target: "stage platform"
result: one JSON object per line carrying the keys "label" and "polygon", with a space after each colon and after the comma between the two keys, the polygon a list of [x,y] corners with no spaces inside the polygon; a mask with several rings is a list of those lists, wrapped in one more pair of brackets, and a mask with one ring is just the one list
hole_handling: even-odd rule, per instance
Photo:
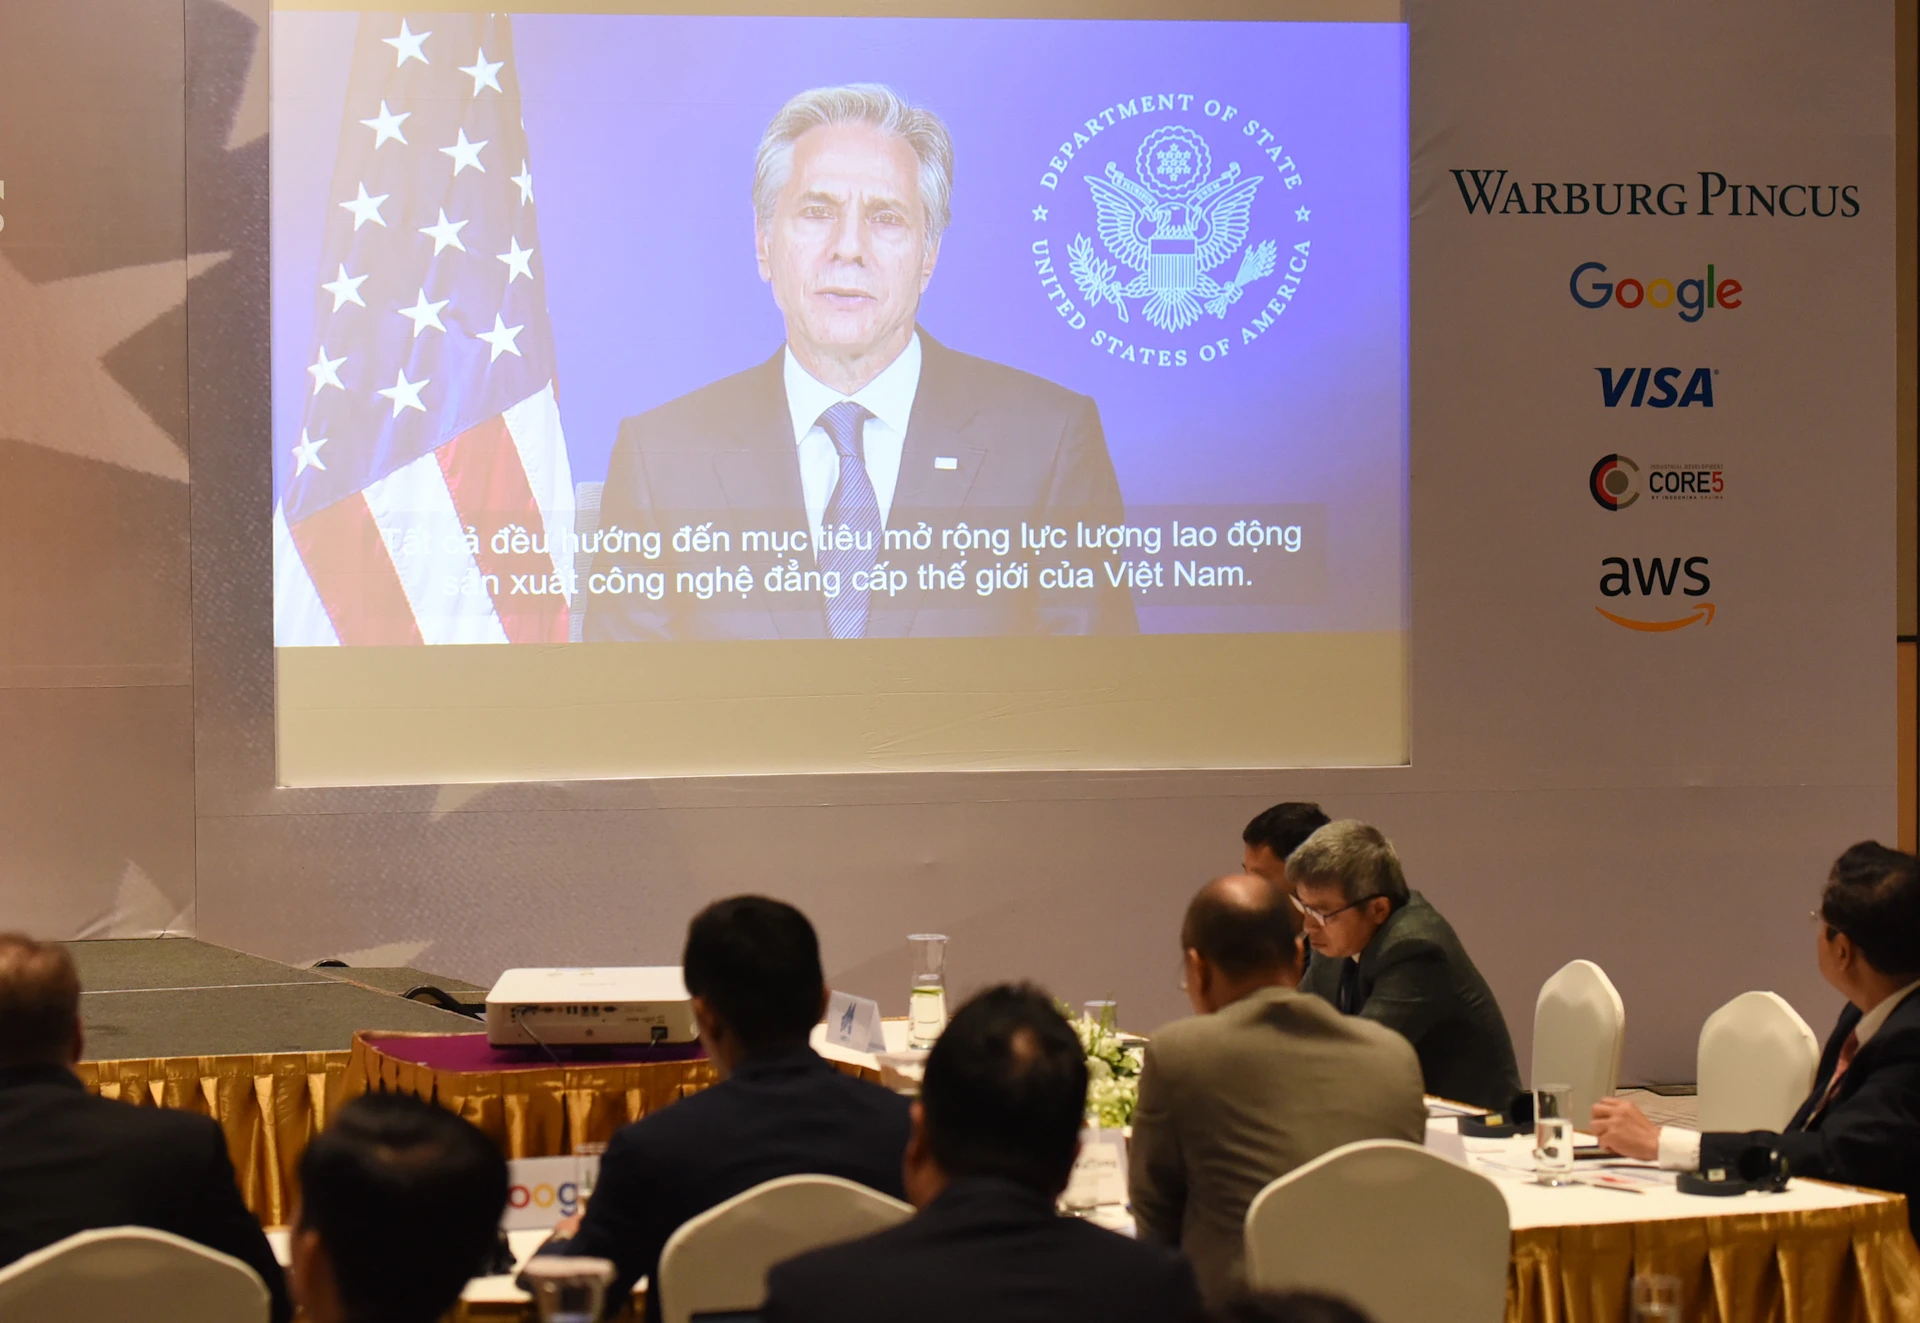
{"label": "stage platform", "polygon": [[168,937],[68,942],[81,972],[86,1061],[347,1051],[356,1030],[470,1033],[480,1028],[474,1019],[404,998],[403,992],[423,984],[439,987],[465,1002],[482,1000],[484,988],[415,968],[298,968],[190,938]]}

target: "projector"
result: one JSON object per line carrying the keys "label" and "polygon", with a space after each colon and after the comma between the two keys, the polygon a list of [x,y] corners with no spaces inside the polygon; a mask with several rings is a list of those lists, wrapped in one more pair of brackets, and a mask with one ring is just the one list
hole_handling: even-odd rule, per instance
{"label": "projector", "polygon": [[547,1046],[684,1044],[696,1041],[698,1034],[680,966],[616,968],[525,968],[505,970],[487,996],[485,1022],[489,1043],[495,1047],[543,1045]]}

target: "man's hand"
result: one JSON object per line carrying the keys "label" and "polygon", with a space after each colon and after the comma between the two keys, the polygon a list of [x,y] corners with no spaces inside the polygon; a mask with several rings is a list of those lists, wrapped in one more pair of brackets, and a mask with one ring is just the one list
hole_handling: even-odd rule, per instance
{"label": "man's hand", "polygon": [[1647,1118],[1636,1104],[1617,1097],[1607,1097],[1596,1102],[1592,1111],[1591,1129],[1600,1144],[1615,1154],[1641,1160],[1656,1160],[1659,1154],[1660,1128]]}
{"label": "man's hand", "polygon": [[576,1213],[559,1220],[554,1226],[550,1235],[549,1240],[570,1240],[578,1234],[583,1217],[583,1213]]}

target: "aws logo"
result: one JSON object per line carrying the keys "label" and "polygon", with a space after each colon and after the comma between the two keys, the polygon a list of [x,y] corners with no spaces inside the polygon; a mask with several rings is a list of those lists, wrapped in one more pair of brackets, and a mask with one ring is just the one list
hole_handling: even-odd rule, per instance
{"label": "aws logo", "polygon": [[1619,407],[1624,401],[1632,408],[1714,407],[1714,378],[1719,370],[1702,367],[1693,369],[1683,390],[1677,383],[1685,369],[1678,367],[1647,367],[1614,369],[1609,367],[1597,367],[1601,379],[1603,404],[1608,409]]}
{"label": "aws logo", "polygon": [[[1710,592],[1709,558],[1703,556],[1669,559],[1604,557],[1599,587],[1601,594],[1609,599],[1671,597],[1677,588],[1684,597],[1699,598]],[[1697,623],[1710,624],[1715,616],[1714,604],[1702,601],[1693,604],[1685,615],[1675,618],[1665,612],[1659,619],[1646,619],[1618,613],[1596,605],[1596,611],[1612,623],[1640,632],[1671,632]],[[1631,609],[1628,603],[1622,602],[1623,609]]]}

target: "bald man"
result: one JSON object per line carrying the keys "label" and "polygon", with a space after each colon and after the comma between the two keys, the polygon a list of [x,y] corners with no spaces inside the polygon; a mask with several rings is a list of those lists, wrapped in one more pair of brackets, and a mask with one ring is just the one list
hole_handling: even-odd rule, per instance
{"label": "bald man", "polygon": [[243,1261],[261,1276],[271,1295],[273,1320],[283,1323],[292,1312],[282,1273],[260,1226],[241,1199],[223,1132],[213,1119],[183,1111],[135,1106],[90,1095],[72,1069],[83,1053],[79,979],[71,955],[62,945],[0,932],[0,1266],[84,1230],[131,1225],[171,1232]]}
{"label": "bald man", "polygon": [[1243,1223],[1250,1201],[1268,1182],[1341,1145],[1364,1139],[1424,1140],[1426,1118],[1419,1061],[1410,1043],[1390,1028],[1341,1014],[1322,999],[1297,991],[1302,961],[1299,915],[1282,890],[1257,875],[1234,875],[1211,881],[1194,896],[1183,923],[1184,987],[1196,1014],[1161,1028],[1147,1046],[1131,1149],[1130,1193],[1140,1236],[1184,1248],[1206,1301],[1216,1304],[1244,1287]]}

